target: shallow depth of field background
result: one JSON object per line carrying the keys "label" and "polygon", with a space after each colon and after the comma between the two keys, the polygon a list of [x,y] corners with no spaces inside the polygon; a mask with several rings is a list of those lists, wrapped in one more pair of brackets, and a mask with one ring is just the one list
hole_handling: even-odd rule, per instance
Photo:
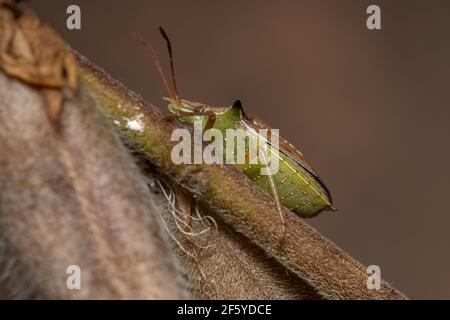
{"label": "shallow depth of field background", "polygon": [[[412,298],[450,298],[450,217],[449,206],[450,156],[449,141],[450,133],[450,21],[448,17],[450,1],[221,1],[73,0],[31,0],[31,5],[44,20],[52,24],[72,46],[149,101],[164,110],[165,105],[161,98],[166,95],[155,69],[144,48],[134,40],[132,33],[137,32],[152,42],[165,63],[167,55],[157,28],[161,24],[170,35],[174,46],[179,90],[184,98],[216,105],[228,105],[237,99],[242,99],[245,109],[263,119],[301,150],[332,191],[339,213],[327,213],[308,221],[323,234],[366,265],[375,264],[381,267],[382,277]],[[68,31],[65,26],[66,7],[70,4],[79,4],[82,11],[82,31]],[[382,10],[382,31],[369,31],[366,27],[366,7],[371,4],[379,4]]]}

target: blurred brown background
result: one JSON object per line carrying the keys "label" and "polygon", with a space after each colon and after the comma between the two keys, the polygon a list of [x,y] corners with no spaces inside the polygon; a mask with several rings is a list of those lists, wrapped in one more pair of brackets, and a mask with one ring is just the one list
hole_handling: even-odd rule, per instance
{"label": "blurred brown background", "polygon": [[[444,1],[177,1],[114,0],[78,1],[34,0],[30,4],[44,20],[52,24],[72,46],[161,109],[165,107],[161,97],[166,95],[150,58],[132,36],[133,31],[139,33],[153,43],[162,58],[166,59],[166,50],[156,28],[161,24],[166,28],[174,44],[178,83],[182,97],[215,105],[227,105],[240,98],[246,109],[263,119],[302,150],[332,191],[339,213],[325,213],[309,222],[325,235],[363,263],[380,265],[383,277],[412,298],[450,298],[450,218],[448,206],[450,111],[449,77],[450,73],[450,20],[448,16],[450,2]],[[82,31],[66,30],[66,6],[77,3],[82,9]],[[382,31],[369,31],[366,27],[366,7],[371,4],[380,5],[382,12]]]}

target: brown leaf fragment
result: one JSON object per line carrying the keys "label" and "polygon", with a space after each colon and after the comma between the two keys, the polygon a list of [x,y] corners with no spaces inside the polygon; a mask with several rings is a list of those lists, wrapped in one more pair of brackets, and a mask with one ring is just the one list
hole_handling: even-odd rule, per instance
{"label": "brown leaf fragment", "polygon": [[[50,95],[44,93],[47,103],[49,117],[54,121],[58,118],[63,99],[66,93],[63,89],[67,86],[73,94],[77,87],[77,79],[74,59],[63,40],[59,37],[53,29],[39,21],[37,17],[19,5],[11,4],[0,6],[0,69],[11,77],[16,78],[30,85],[47,90],[53,90]],[[16,10],[22,14],[17,15]]]}

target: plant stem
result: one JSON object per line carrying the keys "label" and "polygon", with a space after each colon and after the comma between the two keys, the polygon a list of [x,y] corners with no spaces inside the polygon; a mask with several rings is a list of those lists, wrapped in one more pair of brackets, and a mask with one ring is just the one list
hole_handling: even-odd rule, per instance
{"label": "plant stem", "polygon": [[[83,85],[82,90],[88,90],[99,105],[116,125],[121,136],[155,165],[160,172],[174,180],[194,197],[202,208],[216,213],[231,227],[242,234],[272,257],[303,279],[326,299],[406,299],[404,295],[382,280],[380,290],[369,290],[366,285],[368,277],[366,268],[320,234],[292,212],[284,209],[286,220],[285,240],[283,245],[279,246],[280,232],[279,213],[273,200],[245,176],[229,166],[221,165],[175,165],[171,159],[171,149],[176,144],[169,139],[174,129],[181,127],[179,123],[162,121],[160,113],[153,107],[78,54],[74,53],[78,63],[78,73]],[[130,119],[138,119],[142,126],[142,130],[132,131],[127,124]]]}

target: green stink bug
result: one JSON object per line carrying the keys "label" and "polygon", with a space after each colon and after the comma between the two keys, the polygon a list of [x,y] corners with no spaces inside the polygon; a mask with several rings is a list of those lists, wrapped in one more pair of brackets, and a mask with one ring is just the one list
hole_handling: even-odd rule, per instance
{"label": "green stink bug", "polygon": [[[264,146],[268,156],[276,156],[279,160],[279,169],[275,174],[261,175],[261,169],[265,164],[259,160],[253,164],[235,164],[235,166],[258,185],[262,190],[275,197],[276,201],[300,216],[306,218],[312,217],[324,210],[334,210],[330,193],[325,185],[304,158],[302,153],[281,137],[278,146],[272,145],[268,139],[263,139]],[[167,90],[171,98],[166,98],[171,115],[164,117],[168,119],[176,118],[185,123],[192,124],[196,121],[200,122],[204,130],[213,128],[223,132],[229,129],[244,129],[255,135],[259,135],[259,130],[271,129],[270,127],[257,118],[244,112],[239,100],[229,107],[213,107],[200,103],[180,99],[176,85],[171,43],[164,30],[160,27],[160,31],[167,43],[169,53],[173,84],[173,91],[169,86],[161,67],[156,54],[151,45],[140,39],[148,47]],[[246,157],[249,147],[246,143]]]}
{"label": "green stink bug", "polygon": [[[280,138],[279,146],[275,149],[266,138],[268,153],[276,154],[280,159],[278,172],[272,175],[260,175],[261,163],[235,166],[267,193],[272,194],[271,179],[273,179],[280,202],[286,207],[301,216],[306,218],[314,216],[323,210],[329,209],[333,210],[331,197],[327,188],[306,161],[301,153],[285,140]],[[181,105],[174,100],[168,99],[169,103],[168,107],[170,112],[183,122],[192,124],[196,121],[201,121],[204,128],[213,117],[211,127],[224,132],[228,129],[254,129],[250,131],[257,135],[260,129],[269,129],[267,125],[255,117],[247,114],[243,110],[241,103],[237,101],[230,107],[221,108],[217,107],[211,107],[206,105],[185,100],[180,101]],[[190,112],[194,116],[189,116]]]}

